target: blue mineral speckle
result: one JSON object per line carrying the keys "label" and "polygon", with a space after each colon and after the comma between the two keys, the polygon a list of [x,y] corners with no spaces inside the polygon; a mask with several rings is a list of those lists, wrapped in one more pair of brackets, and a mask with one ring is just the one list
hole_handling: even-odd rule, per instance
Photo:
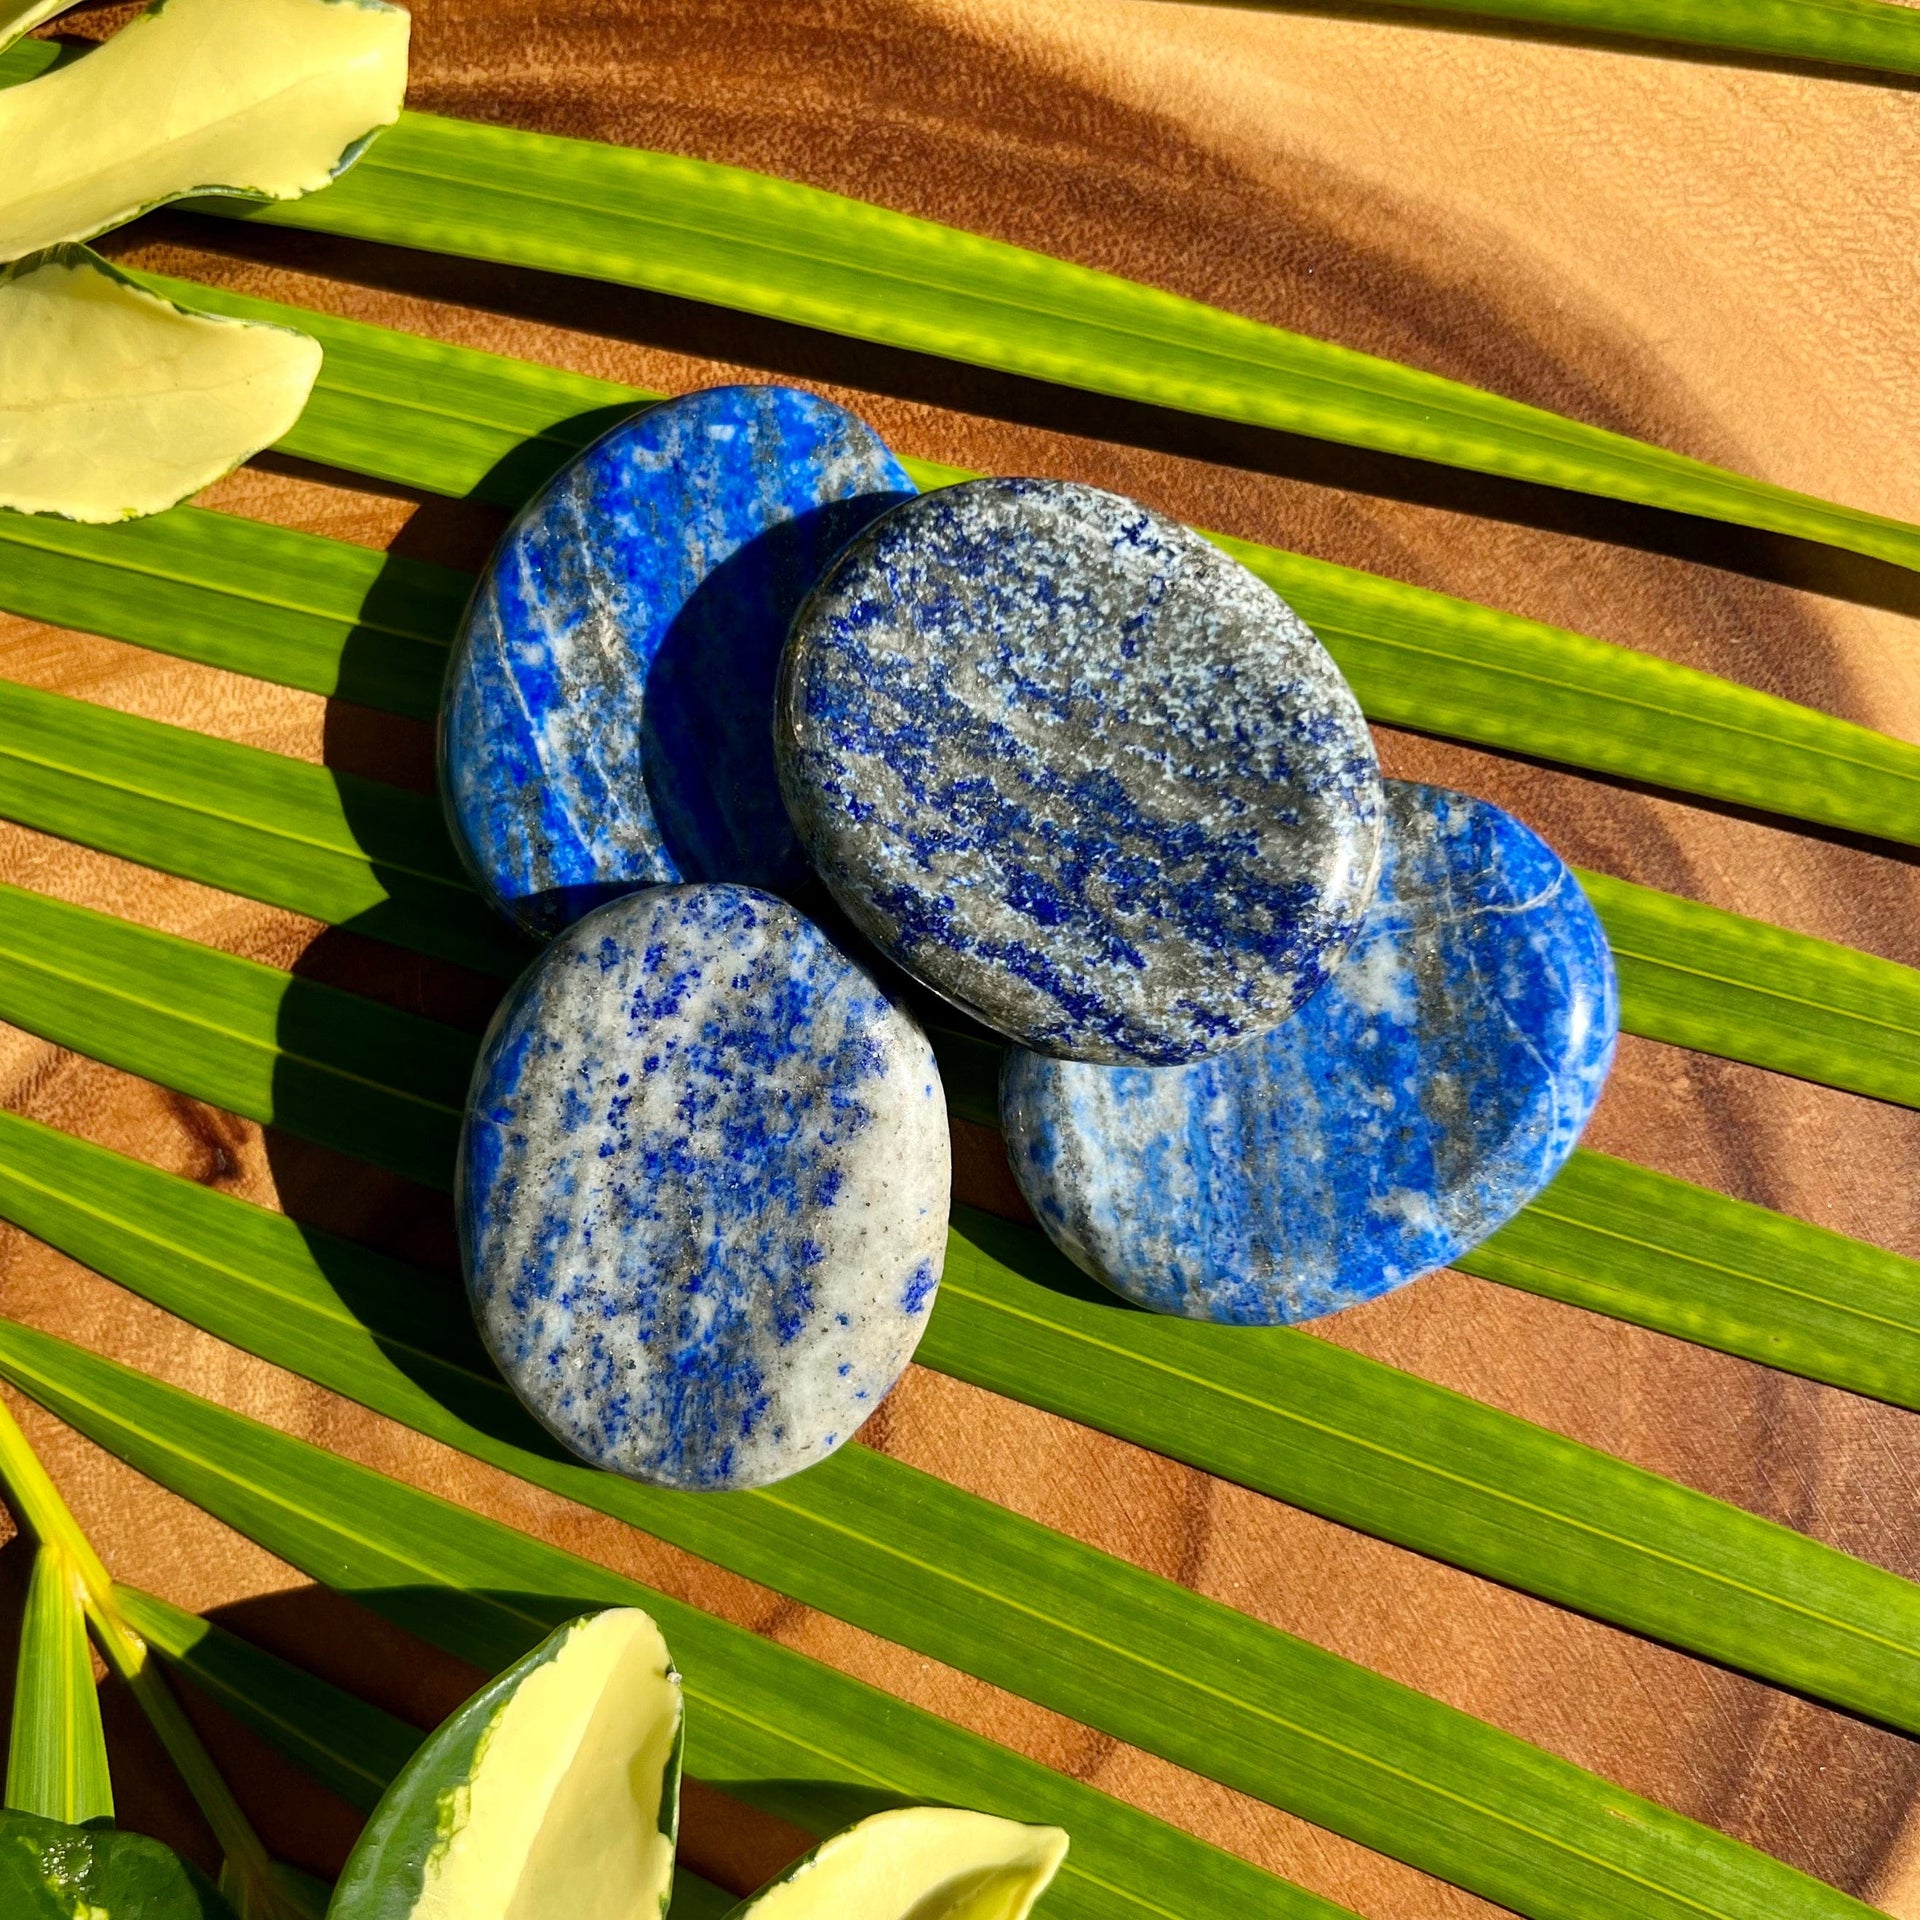
{"label": "blue mineral speckle", "polygon": [[1274,1026],[1318,987],[1356,932],[1374,886],[1381,806],[1377,764],[1361,712],[1326,652],[1268,586],[1200,537],[1136,503],[1082,485],[1014,479],[961,484],[899,505],[851,543],[798,614],[782,668],[777,747],[787,805],[822,876],[859,929],[927,985],[1022,1045],[1069,1059],[1167,1064],[1202,1058]]}
{"label": "blue mineral speckle", "polygon": [[1329,984],[1285,1025],[1240,1049],[1186,1068],[1152,1071],[1065,1064],[1018,1051],[1008,1058],[1000,1094],[1009,1154],[1022,1190],[1048,1233],[1079,1266],[1129,1298],[1156,1311],[1244,1324],[1304,1321],[1378,1295],[1450,1261],[1510,1219],[1562,1167],[1590,1115],[1611,1064],[1617,1028],[1617,985],[1604,933],[1569,869],[1535,833],[1497,807],[1458,794],[1390,781],[1380,888],[1358,941]]}
{"label": "blue mineral speckle", "polygon": [[605,904],[559,937],[509,994],[481,1049],[462,1140],[457,1208],[468,1291],[484,1341],[520,1398],[557,1438],[585,1459],[655,1484],[694,1489],[762,1485],[799,1470],[840,1445],[892,1385],[920,1337],[944,1256],[950,1174],[945,1103],[924,1097],[934,1071],[927,1039],[871,978],[788,905],[749,888],[709,884],[658,889]]}
{"label": "blue mineral speckle", "polygon": [[575,458],[516,518],[480,580],[452,659],[441,722],[442,786],[455,839],[484,894],[526,930],[549,935],[601,901],[645,884],[722,879],[781,889],[802,879],[805,865],[780,801],[770,743],[777,658],[795,607],[841,543],[913,488],[904,471],[867,425],[819,397],[774,385],[697,392],[656,406],[619,426]]}

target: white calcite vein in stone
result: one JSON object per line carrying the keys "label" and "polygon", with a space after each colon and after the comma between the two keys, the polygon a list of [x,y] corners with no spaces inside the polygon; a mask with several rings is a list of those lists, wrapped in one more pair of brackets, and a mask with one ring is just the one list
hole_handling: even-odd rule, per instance
{"label": "white calcite vein in stone", "polygon": [[820,873],[858,928],[923,982],[1007,1037],[1059,1058],[1162,1066],[1206,1057],[1275,1026],[1319,987],[1355,935],[1376,881],[1381,801],[1376,759],[1358,704],[1325,650],[1270,587],[1199,536],[1134,501],[1078,484],[1008,478],[966,483],[899,504],[853,539],[797,614],[782,664],[776,750],[786,804]]}
{"label": "white calcite vein in stone", "polygon": [[916,1023],[812,924],[778,899],[741,886],[661,888],[601,906],[558,938],[509,996],[488,1035],[476,1072],[461,1153],[458,1212],[468,1289],[482,1337],[522,1401],[557,1438],[585,1459],[653,1484],[690,1489],[764,1486],[833,1453],[871,1413],[913,1354],[937,1288],[947,1233],[950,1169],[946,1107],[932,1051]]}

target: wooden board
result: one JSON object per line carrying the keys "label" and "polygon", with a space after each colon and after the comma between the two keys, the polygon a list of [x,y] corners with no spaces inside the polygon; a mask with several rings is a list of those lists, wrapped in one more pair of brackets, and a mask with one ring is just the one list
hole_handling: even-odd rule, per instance
{"label": "wooden board", "polygon": [[[433,110],[736,161],[985,231],[1447,373],[1790,484],[1920,519],[1920,99],[1901,86],[1416,23],[1363,9],[1279,13],[1119,0],[575,0],[420,0],[412,101]],[[1920,739],[1920,583],[1904,574],[1683,523],[1106,403],[678,304],[517,273],[167,215],[122,235],[114,250],[141,263],[656,387],[775,375],[817,386],[867,413],[901,450],[980,468],[1071,475],[1122,489],[1189,518],[1593,631]],[[866,1430],[886,1450],[1437,1695],[1903,1914],[1920,1914],[1920,1754],[1905,1740],[918,1370]],[[9,1230],[0,1234],[0,1306],[681,1594],[982,1730],[1374,1915],[1416,1920],[1486,1909],[1462,1894],[474,1465],[197,1335]],[[1915,1418],[1450,1273],[1338,1318],[1324,1334],[1918,1576]],[[1578,861],[1920,963],[1913,861],[1406,735],[1381,736],[1388,771],[1465,786],[1516,809]],[[1629,1040],[1590,1142],[1747,1198],[1920,1254],[1920,1116]],[[22,1417],[115,1571],[309,1662],[426,1725],[476,1678],[374,1624],[29,1410]],[[0,1097],[19,1109],[203,1180],[446,1261],[444,1208],[395,1182],[0,1029]],[[17,619],[0,623],[0,673],[329,764],[426,784],[429,746],[420,728]],[[0,876],[451,1017],[478,1017],[471,981],[285,915],[5,827]],[[376,545],[477,564],[499,521],[267,458],[212,491],[208,503]],[[274,1849],[321,1873],[338,1867],[353,1818],[212,1716],[210,1731]],[[688,1862],[742,1888],[796,1847],[796,1837],[700,1794],[687,1816]],[[108,1698],[124,1818],[211,1853],[118,1697]],[[962,1187],[985,1204],[1016,1205],[990,1135],[962,1141]],[[0,1549],[15,1611],[24,1556]]]}

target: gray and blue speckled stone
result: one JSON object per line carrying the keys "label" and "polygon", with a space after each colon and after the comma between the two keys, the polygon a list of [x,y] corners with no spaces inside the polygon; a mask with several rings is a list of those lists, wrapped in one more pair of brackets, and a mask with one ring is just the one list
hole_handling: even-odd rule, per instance
{"label": "gray and blue speckled stone", "polygon": [[806,871],[779,795],[772,755],[772,707],[779,654],[795,608],[844,539],[914,487],[902,468],[866,424],[820,397],[781,386],[735,386],[682,395],[626,421],[575,457],[516,517],[480,579],[451,662],[440,726],[442,786],[453,835],[484,894],[529,933],[549,935],[605,899],[647,884],[715,879],[789,890]]}
{"label": "gray and blue speckled stone", "polygon": [[899,505],[851,542],[798,614],[782,666],[776,757],[789,810],[822,876],[856,926],[929,987],[1020,1044],[1068,1059],[1165,1065],[1208,1056],[1274,1026],[1315,991],[1350,943],[1373,892],[1381,792],[1373,746],[1355,700],[1324,649],[1266,584],[1189,530],[1127,499],[1079,484],[1004,478],[960,484]]}
{"label": "gray and blue speckled stone", "polygon": [[490,1028],[476,1070],[461,1147],[457,1207],[468,1292],[483,1339],[521,1400],[562,1443],[587,1460],[656,1485],[698,1490],[766,1485],[831,1454],[867,1418],[906,1365],[925,1325],[944,1257],[951,1172],[945,1103],[931,1049],[917,1025],[806,919],[773,897],[737,886],[664,888],[610,902],[563,933],[515,987]]}
{"label": "gray and blue speckled stone", "polygon": [[1284,1026],[1238,1050],[1180,1070],[1109,1069],[1011,1054],[1002,1075],[1002,1119],[1015,1176],[1045,1230],[1080,1267],[1130,1299],[1157,1311],[1243,1324],[1304,1321],[1372,1297],[1449,1262],[1509,1220],[1563,1165],[1592,1111],[1613,1058],[1618,999],[1609,947],[1571,871],[1535,833],[1497,807],[1459,794],[1388,781],[1388,829],[1379,890],[1355,948],[1327,985]]}

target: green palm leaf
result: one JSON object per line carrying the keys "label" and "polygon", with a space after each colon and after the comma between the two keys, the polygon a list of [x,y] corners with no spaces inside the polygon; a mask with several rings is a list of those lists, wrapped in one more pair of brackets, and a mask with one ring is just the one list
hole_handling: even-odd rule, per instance
{"label": "green palm leaf", "polygon": [[1603,924],[1618,967],[1623,1030],[1908,1106],[1920,1105],[1920,970],[1604,875],[1576,871]]}
{"label": "green palm leaf", "polygon": [[[627,285],[1136,402],[1642,504],[1807,539],[1912,567],[1920,564],[1920,530],[1898,521],[1797,493],[1411,368],[1279,329],[1017,247],[762,174],[675,156],[408,113],[326,194],[256,209],[203,203],[205,211]],[[46,43],[22,42],[0,57],[0,80],[24,80],[54,57]]]}
{"label": "green palm leaf", "polygon": [[[1209,1870],[1198,1886],[1157,1868],[1165,1843],[1130,1857],[1102,1849],[1114,1819],[1152,1829],[1142,1816],[1055,1812],[1066,1795],[1100,1798],[1025,1763],[1017,1800],[1001,1775],[991,1796],[908,1784],[935,1739],[1005,1761],[995,1749],[665,1597],[51,1337],[0,1324],[0,1375],[136,1467],[288,1559],[443,1646],[497,1667],[579,1602],[642,1605],[659,1620],[687,1680],[690,1771],[760,1805],[764,1778],[846,1780],[850,1747],[884,1743],[858,1783],[1056,1822],[1074,1834],[1078,1895],[1095,1873],[1104,1902],[1118,1902],[1131,1887],[1178,1888],[1180,1909],[1194,1914],[1228,1858],[1200,1848]],[[1869,1910],[1828,1886],[1424,1697],[1281,1635],[1259,1630],[1260,1659],[1238,1641],[1252,1624],[1214,1607],[1207,1637],[1195,1639],[1178,1618],[1185,1590],[1110,1562],[1103,1591],[1068,1590],[1097,1610],[1127,1587],[1149,1582],[1176,1612],[1135,1614],[1125,1644],[1110,1644],[1089,1616],[1077,1660],[1126,1657],[1162,1717],[1154,1731],[1201,1750],[1213,1776],[1284,1774],[1288,1805],[1309,1818],[1540,1920],[1688,1920],[1862,1914]],[[1060,1542],[1041,1561],[966,1561],[966,1580],[983,1586],[1064,1576]],[[901,1541],[900,1586],[911,1592],[951,1554],[946,1542],[918,1530]],[[860,1699],[858,1731],[826,1703],[841,1690]],[[1163,1719],[1175,1699],[1201,1719],[1183,1732]],[[738,1728],[751,1713],[753,1758],[742,1769]],[[771,1732],[774,1726],[807,1728],[814,1751]],[[1015,1630],[1015,1664],[1032,1663],[1036,1648]],[[735,1749],[732,1768],[714,1754],[715,1737]],[[777,1669],[783,1689],[768,1700],[764,1681]]]}
{"label": "green palm leaf", "polygon": [[112,1821],[114,1806],[80,1585],[74,1569],[58,1547],[42,1543],[36,1548],[22,1623],[7,1765],[5,1803],[9,1809],[72,1825]]}
{"label": "green palm leaf", "polygon": [[639,1605],[655,1617],[670,1643],[688,1695],[687,1770],[736,1797],[819,1834],[891,1800],[940,1800],[1068,1828],[1076,1860],[1054,1888],[1055,1913],[1081,1920],[1175,1920],[1163,1890],[1177,1887],[1183,1920],[1242,1920],[1251,1912],[1304,1920],[1343,1920],[1344,1911],[1125,1805],[827,1667],[600,1567],[46,1336],[0,1322],[0,1373],[94,1439],[291,1563],[438,1647],[490,1672],[510,1664],[559,1623],[592,1606]]}
{"label": "green palm leaf", "polygon": [[0,888],[0,1018],[156,1081],[442,1188],[449,1187],[460,1116],[476,1042],[472,1035],[324,986],[26,891]]}
{"label": "green palm leaf", "polygon": [[[1251,542],[1212,536],[1293,603],[1327,643],[1373,718],[1897,840],[1920,840],[1920,748],[1621,646]],[[434,709],[448,639],[470,582],[448,570],[344,548],[329,569],[325,542],[187,510],[163,519],[182,526],[179,548],[151,522],[106,533],[0,518],[0,537],[30,543],[0,588],[9,610],[205,658],[215,664],[423,717]],[[514,506],[570,454],[654,394],[182,281],[146,277],[167,298],[242,318],[298,327],[323,341],[327,356],[320,383],[284,451],[410,486]],[[923,487],[968,477],[963,470],[908,461]],[[197,578],[210,589],[202,605],[180,597]]]}
{"label": "green palm leaf", "polygon": [[113,1596],[123,1618],[173,1670],[357,1810],[367,1813],[419,1743],[421,1733],[377,1708],[258,1649],[240,1637],[138,1589],[115,1582]]}
{"label": "green palm leaf", "polygon": [[[142,1591],[116,1584],[112,1596],[121,1613],[175,1672],[360,1811],[367,1813],[421,1741],[420,1733],[399,1720],[209,1622]],[[676,1869],[671,1920],[720,1920],[734,1905],[733,1897],[680,1866]]]}
{"label": "green palm leaf", "polygon": [[1301,336],[1003,243],[757,173],[685,158],[408,113],[326,194],[242,214],[266,222],[622,284],[1141,403],[1662,508],[1816,541],[1912,567],[1920,564],[1920,530],[1895,520],[1815,499],[1389,361]]}
{"label": "green palm leaf", "polygon": [[473,584],[469,575],[324,538],[185,506],[147,519],[100,527],[0,512],[0,538],[6,554],[0,606],[29,618],[80,628],[233,671],[421,719],[435,714],[450,639]]}
{"label": "green palm leaf", "polygon": [[1505,20],[1596,34],[1667,42],[1901,74],[1920,74],[1920,25],[1909,8],[1874,0],[1403,0],[1411,10]]}
{"label": "green palm leaf", "polygon": [[[443,1188],[448,1184],[474,1042],[471,1036],[254,963],[35,894],[0,888],[0,1017],[145,1077]],[[1546,1197],[1462,1264],[1468,1270],[1907,1406],[1920,1406],[1920,1357],[1914,1348],[1920,1267],[1894,1255],[1583,1150]],[[999,1047],[935,1028],[948,1102],[961,1116],[996,1126]],[[1761,1026],[1760,1042],[1791,1048],[1795,1005],[1777,1005],[1777,981],[1756,967],[1748,1000],[1763,1011],[1776,1003],[1778,1029]],[[1885,1072],[1877,1028],[1867,1027],[1856,1048],[1874,1073]],[[176,856],[169,863],[220,885],[222,873]],[[1911,1004],[1912,974],[1874,960],[1904,987]],[[1708,930],[1734,918],[1695,908]],[[1832,949],[1847,965],[1865,958]]]}
{"label": "green palm leaf", "polygon": [[[500,928],[468,887],[433,801],[389,786],[40,691],[0,682],[0,812],[24,824],[197,880],[502,975],[519,970],[531,951]],[[1606,927],[1619,967],[1625,1030],[1907,1105],[1920,1105],[1920,971],[1600,874],[1579,876]],[[0,933],[0,968],[47,911],[23,903],[19,939]]]}
{"label": "green palm leaf", "polygon": [[[1793,1687],[1920,1732],[1920,1590],[1790,1532],[1427,1383],[1294,1331],[1225,1329],[1128,1313],[1085,1286],[1034,1232],[964,1210],[949,1241],[948,1270],[920,1356],[927,1364],[1158,1450],[1336,1520]],[[964,1664],[969,1656],[940,1641],[944,1620],[891,1607],[898,1576],[886,1543],[931,1524],[969,1563],[986,1563],[1008,1516],[883,1458],[852,1448],[781,1491],[723,1501],[653,1492],[567,1461],[527,1423],[479,1347],[454,1286],[382,1256],[14,1116],[0,1116],[0,1215],[205,1330],[459,1448],[886,1635]],[[1788,1252],[1817,1232],[1768,1216]],[[977,1610],[985,1602],[948,1593],[941,1609]],[[1740,1228],[1745,1209],[1702,1193]],[[1090,1566],[1072,1588],[1103,1584]],[[1634,1204],[1601,1175],[1602,1194]]]}
{"label": "green palm leaf", "polygon": [[476,895],[450,845],[435,798],[0,680],[0,811],[21,823],[337,924],[351,921],[363,933],[499,974],[517,973],[530,954]]}
{"label": "green palm leaf", "polygon": [[[1577,1149],[1553,1184],[1505,1227],[1453,1263],[1460,1270],[1920,1411],[1920,1262],[1591,1150]],[[1146,1383],[1131,1380],[1081,1394],[1074,1384],[1100,1371],[1089,1355],[1059,1370],[1005,1338],[992,1346],[1001,1371],[984,1376],[981,1362],[935,1340],[937,1318],[919,1352],[923,1361],[1230,1477],[1245,1477],[1222,1449],[1226,1422],[1198,1423],[1209,1439],[1199,1451],[1182,1451],[1180,1424],[1157,1426],[1139,1417]],[[1000,1045],[936,1025],[931,1031],[951,1112],[997,1130]],[[1004,1235],[1021,1231],[961,1209],[962,1234],[1003,1248],[1002,1256],[1024,1272],[1038,1272],[1034,1262],[1005,1251]],[[1255,1476],[1246,1482],[1372,1532],[1369,1523]],[[1109,1315],[1100,1321],[1105,1339],[1144,1347],[1153,1335]],[[1247,1348],[1230,1334],[1207,1365],[1215,1371]],[[1146,1322],[1166,1341],[1196,1337],[1157,1319]],[[1051,1276],[1058,1285],[1068,1270],[1056,1259]]]}

